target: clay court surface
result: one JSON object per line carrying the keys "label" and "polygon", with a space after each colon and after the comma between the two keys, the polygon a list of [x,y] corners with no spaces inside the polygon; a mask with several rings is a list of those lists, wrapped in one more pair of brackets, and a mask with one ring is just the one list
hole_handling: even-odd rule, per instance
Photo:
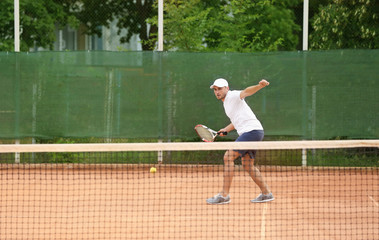
{"label": "clay court surface", "polygon": [[249,200],[259,195],[259,190],[246,173],[237,167],[231,190],[232,203],[227,205],[207,205],[205,200],[218,192],[222,186],[222,167],[212,167],[190,166],[170,167],[160,166],[155,174],[148,173],[149,166],[116,166],[48,165],[22,165],[18,166],[3,164],[0,169],[0,239],[200,239],[379,239],[379,178],[377,169],[333,169],[329,170],[274,167],[260,169],[277,199],[271,203],[253,204]]}

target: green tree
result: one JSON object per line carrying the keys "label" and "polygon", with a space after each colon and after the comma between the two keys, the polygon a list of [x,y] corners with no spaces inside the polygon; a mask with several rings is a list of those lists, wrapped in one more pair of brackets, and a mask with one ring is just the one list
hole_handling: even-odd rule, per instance
{"label": "green tree", "polygon": [[[201,51],[205,49],[204,43],[204,39],[203,39],[209,30],[212,18],[211,15],[213,8],[205,8],[201,0],[180,1],[174,0],[166,1],[164,5],[164,45],[166,50],[176,50],[197,51]],[[152,26],[157,26],[157,19],[155,18],[152,22]],[[157,39],[151,39],[155,42]]]}
{"label": "green tree", "polygon": [[[118,35],[120,35],[120,42],[125,43],[129,42],[133,34],[137,34],[141,40],[143,50],[149,50],[153,48],[150,44],[149,39],[158,31],[156,26],[149,27],[146,21],[149,18],[157,14],[153,6],[153,0],[137,0],[133,1],[127,0],[110,0],[106,1],[102,0],[81,0],[79,1],[72,1],[70,9],[80,21],[86,27],[84,33],[91,35],[96,35],[100,37],[102,36],[101,26],[108,27],[113,20],[116,20],[116,25],[118,29]],[[127,30],[125,35],[122,35],[123,30]]]}
{"label": "green tree", "polygon": [[[27,51],[31,48],[37,46],[37,47],[52,48],[55,40],[55,36],[54,32],[56,25],[60,26],[64,26],[68,24],[74,27],[78,25],[78,21],[72,16],[65,11],[66,1],[60,0],[20,0],[20,51]],[[0,3],[0,51],[14,51],[14,0],[2,0]]]}
{"label": "green tree", "polygon": [[108,27],[115,17],[115,7],[113,1],[95,0],[80,0],[76,1],[72,0],[65,6],[65,11],[75,16],[75,18],[79,20],[85,27],[83,30],[84,34],[101,36],[102,34],[101,26]]}
{"label": "green tree", "polygon": [[120,43],[125,43],[129,41],[133,34],[138,34],[141,41],[143,50],[149,50],[153,48],[151,45],[151,41],[149,41],[157,32],[157,26],[148,26],[147,19],[157,14],[157,12],[154,8],[153,4],[154,0],[136,0],[132,1],[118,0],[114,0],[110,2],[112,2],[113,8],[118,20],[117,27],[119,28],[118,33],[120,35],[122,30],[126,28],[127,32],[125,36],[121,36]]}
{"label": "green tree", "polygon": [[326,50],[331,49],[362,48],[375,49],[379,48],[379,1],[365,0],[333,0],[332,3],[320,7],[319,12],[312,18],[311,22],[313,30],[310,36],[310,49],[322,49]]}
{"label": "green tree", "polygon": [[[304,1],[300,1],[297,5],[289,6],[290,9],[294,12],[295,16],[295,24],[302,27],[303,25],[303,15]],[[312,19],[315,14],[318,14],[319,8],[320,6],[328,4],[331,0],[319,0],[315,1],[309,1],[309,6],[308,13],[309,19]],[[303,41],[303,31],[299,31],[298,34],[298,45],[295,49],[302,50]],[[312,33],[312,28],[309,29],[309,34]]]}
{"label": "green tree", "polygon": [[[111,22],[116,19],[117,20],[118,34],[121,35],[123,29],[127,30],[126,36],[121,36],[120,42],[124,43],[129,41],[133,34],[138,34],[142,42],[142,49],[147,50],[152,49],[148,41],[153,34],[157,32],[157,26],[149,27],[145,20],[157,14],[153,7],[153,0],[137,0],[133,1],[117,0],[110,0],[106,1],[102,0],[20,0],[20,7],[21,47],[21,51],[27,51],[33,47],[37,47],[52,48],[55,40],[55,31],[56,27],[63,27],[67,25],[73,28],[77,28],[81,22],[85,27],[84,34],[102,36],[101,26],[109,27]],[[0,51],[12,51],[14,48],[14,13],[13,0],[0,0]]]}
{"label": "green tree", "polygon": [[217,27],[219,30],[221,38],[220,44],[215,50],[237,51],[241,52],[260,51],[291,50],[295,50],[298,40],[295,32],[300,31],[300,27],[294,23],[295,19],[294,13],[288,7],[296,4],[298,1],[254,1],[232,0],[229,4],[222,7],[221,18],[218,22]]}
{"label": "green tree", "polygon": [[[185,1],[177,0],[165,1],[164,10],[165,10],[164,21],[164,42],[166,50],[193,51],[236,51],[241,52],[264,51],[287,50],[295,50],[298,40],[296,32],[300,31],[300,27],[294,23],[295,17],[290,7],[298,4],[299,0],[275,1],[262,0],[254,1],[241,0],[221,1],[212,1],[190,0]],[[156,18],[149,21],[156,26],[157,23]]]}

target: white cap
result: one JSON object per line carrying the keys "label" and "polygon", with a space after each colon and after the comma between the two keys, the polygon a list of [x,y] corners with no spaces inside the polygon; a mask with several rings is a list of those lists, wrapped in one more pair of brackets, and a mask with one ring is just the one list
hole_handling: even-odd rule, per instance
{"label": "white cap", "polygon": [[216,79],[212,85],[210,87],[211,89],[215,87],[215,86],[218,87],[228,87],[228,83],[227,80],[226,80],[222,78],[218,78],[220,79]]}

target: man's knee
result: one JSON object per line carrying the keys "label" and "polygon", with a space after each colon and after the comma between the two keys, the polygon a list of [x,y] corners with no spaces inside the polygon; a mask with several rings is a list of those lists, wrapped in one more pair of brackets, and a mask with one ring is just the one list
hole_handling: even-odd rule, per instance
{"label": "man's knee", "polygon": [[229,151],[225,152],[224,157],[224,163],[229,163],[234,162],[234,160],[238,157],[238,153],[235,152],[231,150],[227,150]]}
{"label": "man's knee", "polygon": [[250,158],[250,157],[247,153],[245,156],[241,158],[242,164],[244,169],[248,171],[254,167],[254,159]]}

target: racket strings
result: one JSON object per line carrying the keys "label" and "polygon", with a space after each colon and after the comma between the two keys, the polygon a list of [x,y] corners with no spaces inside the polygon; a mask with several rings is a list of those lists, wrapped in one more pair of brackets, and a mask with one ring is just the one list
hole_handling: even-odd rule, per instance
{"label": "racket strings", "polygon": [[204,128],[205,127],[196,127],[196,130],[200,138],[202,138],[204,140],[209,141],[213,141],[214,136],[209,130]]}

